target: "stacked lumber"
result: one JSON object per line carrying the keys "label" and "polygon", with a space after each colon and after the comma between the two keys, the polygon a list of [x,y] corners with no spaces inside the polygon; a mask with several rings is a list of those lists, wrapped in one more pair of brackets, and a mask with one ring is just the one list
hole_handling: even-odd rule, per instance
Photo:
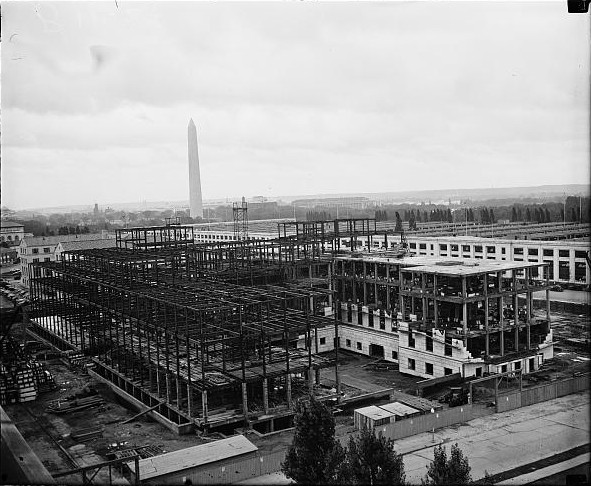
{"label": "stacked lumber", "polygon": [[18,363],[12,369],[0,364],[0,401],[1,405],[32,401],[37,398],[37,388],[34,373],[28,363]]}
{"label": "stacked lumber", "polygon": [[105,403],[100,395],[94,395],[92,396],[63,401],[59,400],[49,405],[46,409],[47,412],[58,414],[63,414],[76,412],[103,405]]}

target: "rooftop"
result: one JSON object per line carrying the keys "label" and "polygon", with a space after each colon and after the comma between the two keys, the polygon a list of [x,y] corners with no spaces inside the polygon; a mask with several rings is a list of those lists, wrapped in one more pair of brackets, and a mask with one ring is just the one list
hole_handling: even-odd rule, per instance
{"label": "rooftop", "polygon": [[69,251],[82,250],[104,248],[110,248],[116,246],[116,239],[94,239],[92,240],[76,240],[61,242],[61,246],[63,251]]}
{"label": "rooftop", "polygon": [[464,259],[460,260],[447,257],[423,256],[407,256],[400,258],[391,258],[383,256],[374,256],[369,253],[365,253],[357,256],[341,255],[335,258],[338,260],[359,260],[380,263],[387,263],[398,264],[413,272],[443,275],[454,275],[458,276],[467,275],[475,275],[485,273],[491,273],[516,269],[539,267],[545,263],[506,261],[502,261],[483,259]]}
{"label": "rooftop", "polygon": [[257,451],[259,448],[242,435],[238,435],[209,443],[175,451],[140,460],[139,463],[139,474],[142,481],[191,468],[193,468],[252,452]]}
{"label": "rooftop", "polygon": [[56,245],[62,242],[75,241],[94,240],[101,239],[101,234],[97,233],[89,233],[87,234],[81,234],[67,235],[27,237],[23,238],[21,242],[21,246],[35,246]]}
{"label": "rooftop", "polygon": [[7,221],[1,221],[0,223],[0,227],[4,228],[17,227],[23,227],[24,229],[24,225],[19,223]]}

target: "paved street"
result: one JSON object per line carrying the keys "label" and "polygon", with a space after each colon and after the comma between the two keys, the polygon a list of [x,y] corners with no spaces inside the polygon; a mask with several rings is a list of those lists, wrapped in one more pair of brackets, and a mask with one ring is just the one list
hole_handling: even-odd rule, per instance
{"label": "paved street", "polygon": [[[572,395],[507,412],[479,418],[457,427],[451,427],[435,432],[435,442],[447,441],[448,445],[448,454],[450,445],[457,442],[468,457],[472,470],[473,479],[482,478],[487,470],[489,474],[495,474],[548,457],[554,454],[589,442],[590,418],[589,395],[588,393]],[[419,483],[426,471],[426,467],[433,457],[433,447],[431,446],[405,455],[405,468],[408,480],[414,484]],[[433,440],[432,434],[426,433],[398,441],[396,449],[400,452],[415,450]]]}
{"label": "paved street", "polygon": [[[412,484],[420,484],[420,479],[425,476],[427,466],[432,459],[434,445],[442,442],[447,446],[448,455],[452,444],[457,442],[469,459],[473,479],[483,478],[486,470],[491,475],[503,472],[553,455],[559,452],[589,443],[590,417],[589,392],[572,395],[507,412],[478,418],[462,425],[445,428],[432,433],[424,433],[397,441],[395,447],[397,451],[403,454],[407,480]],[[246,481],[240,484],[289,484],[289,480],[280,473],[272,474]]]}

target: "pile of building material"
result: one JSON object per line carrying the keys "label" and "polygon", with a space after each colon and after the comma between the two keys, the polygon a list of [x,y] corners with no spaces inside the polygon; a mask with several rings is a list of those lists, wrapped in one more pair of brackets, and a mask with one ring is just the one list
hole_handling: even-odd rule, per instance
{"label": "pile of building material", "polygon": [[104,405],[104,401],[102,397],[98,395],[95,395],[78,399],[78,398],[71,400],[59,400],[49,405],[46,409],[46,411],[56,414],[64,414],[76,412],[100,406]]}
{"label": "pile of building material", "polygon": [[2,333],[0,339],[0,405],[32,401],[36,399],[39,393],[55,389],[56,385],[55,380],[43,364],[39,362],[26,351],[24,345],[18,342],[10,332],[12,326],[21,315],[20,308],[16,307],[11,309],[2,309]]}

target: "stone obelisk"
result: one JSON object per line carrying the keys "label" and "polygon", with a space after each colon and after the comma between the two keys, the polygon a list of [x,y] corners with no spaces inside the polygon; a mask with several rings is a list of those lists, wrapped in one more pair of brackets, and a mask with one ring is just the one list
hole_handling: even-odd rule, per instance
{"label": "stone obelisk", "polygon": [[201,186],[197,139],[196,127],[192,119],[191,119],[188,126],[188,145],[190,200],[190,217],[203,217],[202,195]]}

